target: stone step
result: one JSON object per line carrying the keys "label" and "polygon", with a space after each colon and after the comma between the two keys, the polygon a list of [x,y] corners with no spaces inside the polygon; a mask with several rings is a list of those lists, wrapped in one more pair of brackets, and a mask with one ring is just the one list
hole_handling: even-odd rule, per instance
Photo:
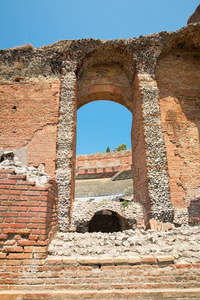
{"label": "stone step", "polygon": [[[14,288],[20,291],[22,291],[27,288],[31,291],[52,290],[66,290],[70,291],[77,290],[99,290],[97,291],[106,290],[130,290],[134,289],[136,290],[141,289],[145,290],[152,289],[158,289],[162,288],[167,289],[180,289],[184,287],[185,289],[198,288],[200,289],[200,283],[195,281],[191,282],[184,281],[176,282],[171,281],[169,282],[159,281],[161,282],[135,282],[131,282],[127,277],[127,281],[122,282],[121,283],[119,279],[117,283],[110,280],[107,282],[94,282],[91,278],[87,278],[84,280],[79,280],[75,283],[65,278],[61,284],[60,280],[56,280],[54,277],[52,281],[53,282],[49,283],[43,280],[43,283],[35,285],[36,284],[31,284],[31,280],[24,285],[15,285]],[[9,286],[5,287],[4,285],[3,290],[9,290],[10,288]]]}
{"label": "stone step", "polygon": [[113,289],[109,290],[78,290],[74,291],[64,290],[53,290],[30,291],[28,287],[28,289],[23,291],[14,290],[10,291],[0,291],[0,299],[3,300],[50,300],[74,300],[98,299],[102,300],[107,299],[113,300],[120,299],[147,299],[145,300],[155,299],[159,300],[161,299],[168,300],[172,300],[174,299],[179,300],[183,300],[200,299],[200,288],[191,288],[169,289],[152,289],[144,290],[140,289],[122,290],[117,290]]}

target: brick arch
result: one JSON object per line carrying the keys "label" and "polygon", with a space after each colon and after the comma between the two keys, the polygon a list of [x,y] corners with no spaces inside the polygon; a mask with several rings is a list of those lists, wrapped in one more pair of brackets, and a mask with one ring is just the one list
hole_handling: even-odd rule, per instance
{"label": "brick arch", "polygon": [[84,71],[82,75],[78,77],[77,109],[81,107],[86,104],[96,100],[108,100],[113,101],[120,104],[124,106],[132,112],[133,98],[133,90],[130,84],[129,80],[124,71],[120,66],[116,65],[97,65],[91,67]]}
{"label": "brick arch", "polygon": [[79,96],[77,104],[77,109],[78,109],[87,104],[93,101],[100,100],[109,100],[115,102],[124,106],[129,110],[132,111],[131,93],[127,90],[125,88],[112,85],[109,84],[101,85],[96,84],[91,86],[84,89],[80,89],[79,94]]}

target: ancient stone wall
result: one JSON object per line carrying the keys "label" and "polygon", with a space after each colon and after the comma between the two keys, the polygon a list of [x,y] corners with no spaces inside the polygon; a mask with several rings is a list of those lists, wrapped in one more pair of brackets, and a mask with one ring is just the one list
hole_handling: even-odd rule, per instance
{"label": "ancient stone wall", "polygon": [[193,23],[200,22],[200,6],[199,4],[195,11],[189,18],[187,24]]}
{"label": "ancient stone wall", "polygon": [[132,155],[131,150],[123,150],[125,151],[115,152],[103,153],[99,153],[87,155],[78,155],[76,158],[76,174],[85,174],[86,172],[90,174],[95,173],[112,172],[117,171],[128,170],[132,168]]}
{"label": "ancient stone wall", "polygon": [[166,230],[164,231],[138,229],[134,230],[131,229],[127,230],[109,233],[91,232],[93,233],[72,233],[74,232],[63,233],[59,232],[51,242],[48,248],[48,252],[51,257],[68,257],[72,256],[78,258],[83,256],[90,257],[101,257],[106,256],[114,259],[117,257],[122,256],[127,259],[134,256],[140,257],[143,256],[151,256],[155,257],[159,255],[173,257],[173,261],[176,263],[180,263],[184,261],[188,263],[199,263],[199,255],[200,251],[199,247],[200,227],[196,226],[191,227],[187,225],[176,228],[169,227],[166,223]]}
{"label": "ancient stone wall", "polygon": [[[96,212],[104,210],[108,210],[119,214],[122,218],[126,219],[128,224],[129,224],[129,228],[144,228],[144,218],[143,213],[142,206],[136,203],[130,202],[124,202],[106,201],[88,201],[78,200],[73,202],[73,211],[72,216],[73,216],[71,224],[71,229],[80,232],[89,232],[89,224],[93,217]],[[122,226],[121,230],[127,229]]]}
{"label": "ancient stone wall", "polygon": [[13,266],[15,260],[11,260],[1,267],[2,275],[0,290],[0,298],[9,300],[42,299],[56,300],[57,299],[111,299],[115,298],[128,299],[178,299],[184,300],[199,299],[200,295],[199,284],[199,277],[200,265],[197,263],[174,263],[174,257],[168,255],[160,256],[143,255],[129,257],[119,256],[114,259],[108,256],[98,258],[94,257],[85,257],[81,258],[71,257],[50,257],[46,260],[36,259],[33,265],[29,266],[28,260],[24,259],[23,263]]}

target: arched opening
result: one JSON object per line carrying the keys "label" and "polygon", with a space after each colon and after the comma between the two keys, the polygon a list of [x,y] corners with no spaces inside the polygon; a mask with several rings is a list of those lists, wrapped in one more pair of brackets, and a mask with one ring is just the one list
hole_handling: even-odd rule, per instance
{"label": "arched opening", "polygon": [[125,143],[127,149],[131,149],[131,133],[132,115],[130,111],[125,107],[115,102],[103,100],[104,101],[98,100],[87,104],[80,108],[77,112],[77,131],[76,154],[79,155],[87,154],[108,153],[107,150],[108,146],[111,153],[119,144]]}
{"label": "arched opening", "polygon": [[[101,197],[109,197],[118,200],[122,198],[129,200],[133,198],[132,154],[131,151],[131,133],[132,115],[129,110],[120,104],[109,101],[95,101],[85,105],[77,111],[77,145],[76,170],[75,193],[75,199],[78,200],[83,198],[88,200]],[[127,150],[122,151],[116,150],[121,143],[125,145]],[[105,152],[109,145],[110,152]]]}
{"label": "arched opening", "polygon": [[[115,102],[122,105],[129,110],[133,118],[131,133],[131,149],[130,151],[133,162],[133,168],[130,172],[133,176],[135,180],[131,179],[131,184],[133,188],[133,180],[135,185],[134,192],[134,200],[140,202],[146,206],[150,203],[148,191],[148,182],[146,168],[146,160],[145,143],[143,131],[142,118],[141,93],[137,75],[135,78],[135,67],[132,59],[127,52],[122,49],[115,49],[109,46],[90,53],[78,66],[76,74],[72,72],[64,77],[63,82],[63,87],[62,108],[65,112],[65,117],[61,115],[60,138],[60,152],[58,152],[58,166],[57,175],[61,188],[59,189],[60,193],[59,204],[61,208],[60,213],[60,226],[61,230],[67,230],[67,222],[71,227],[73,216],[73,205],[75,197],[75,185],[76,147],[76,112],[86,104],[90,104],[96,100],[107,100]],[[102,173],[113,172],[113,166],[109,167],[103,166]],[[71,129],[65,137],[62,133],[66,134],[65,126],[69,126],[70,123]],[[89,177],[90,169],[85,167],[89,174],[85,174],[84,168],[79,170]],[[65,148],[67,144],[70,154],[65,155]],[[69,210],[69,219],[65,221],[66,214]],[[151,211],[151,207],[147,208],[150,217]],[[63,189],[65,182],[67,189]],[[118,194],[117,200],[122,197]],[[95,175],[98,175],[98,169]],[[72,113],[72,118],[69,112]],[[68,93],[70,87],[70,94]]]}
{"label": "arched opening", "polygon": [[[76,147],[78,154],[89,154],[84,162],[84,155],[80,155],[80,161],[76,160],[76,171],[79,170],[79,166],[83,167],[76,177],[75,192],[75,197],[76,201],[81,201],[84,197],[86,201],[96,200],[106,201],[120,201],[120,199],[125,199],[133,200],[133,179],[131,141],[132,115],[133,96],[132,91],[133,87],[123,69],[119,64],[104,65],[93,65],[79,71],[78,78],[77,107],[77,142]],[[104,210],[96,214],[90,223],[89,232],[95,231],[110,232],[123,230],[129,228],[128,223],[115,213]],[[92,108],[81,129],[88,123],[90,128],[84,131],[88,134],[81,142],[85,144],[92,144],[87,139],[89,135],[94,140],[97,138],[96,144],[102,145],[105,139],[106,134],[110,128],[109,140],[100,149],[80,151],[79,112],[91,106]],[[98,129],[93,131],[95,135],[89,134],[89,129],[94,129],[95,121],[98,127],[101,127],[102,137],[102,142],[97,135]],[[118,153],[116,148],[124,142],[129,150],[126,154],[122,151]],[[105,111],[110,120],[110,124],[106,126],[104,117]],[[98,107],[96,118],[94,108],[96,104],[103,105],[103,109]],[[124,176],[121,176],[118,182],[117,174],[129,170]],[[108,145],[111,151],[115,148],[115,152],[105,153]],[[124,140],[124,136],[128,136],[128,140]],[[81,181],[80,179],[87,180],[87,183]],[[126,129],[123,131],[124,123]],[[107,224],[105,229],[103,223]],[[121,141],[119,136],[122,133]],[[126,174],[130,174],[127,179]],[[100,182],[102,178],[105,182]],[[115,137],[119,138],[117,142]]]}
{"label": "arched opening", "polygon": [[109,210],[100,210],[102,211],[97,211],[92,218],[89,224],[89,232],[102,232],[106,233],[113,232],[121,231],[126,229],[130,229],[130,225],[128,223],[127,219],[121,216],[117,213]]}
{"label": "arched opening", "polygon": [[[88,181],[85,189],[85,185],[77,191],[77,183],[76,188],[75,198],[81,198],[80,191],[87,192],[82,196],[90,198],[96,196],[109,196],[114,194],[117,201],[121,197],[125,197],[125,192],[129,193],[130,199],[133,199],[132,161],[131,142],[132,104],[133,106],[132,87],[130,81],[120,64],[95,64],[93,63],[89,66],[83,66],[78,75],[77,111],[77,145],[76,147],[78,154],[91,154],[85,158],[82,156],[79,161],[76,158],[76,171],[81,163],[83,167],[82,171],[83,175],[79,174],[75,179],[99,179],[106,178],[111,182],[99,185],[95,181],[95,187]],[[119,172],[125,169],[130,169],[131,178],[128,178],[128,186],[120,188],[116,191],[116,180],[112,182],[112,178]],[[129,152],[125,154],[121,152],[120,154],[112,152],[105,154],[108,145],[111,151],[122,143],[125,143]],[[91,106],[91,112],[85,120],[83,125],[79,127],[79,116],[82,110],[87,110]],[[89,145],[92,143],[87,139],[89,135],[94,142],[95,139],[95,144],[102,147],[93,149],[85,148],[85,151],[80,151],[80,144]],[[84,130],[88,134],[81,140],[80,132],[88,122],[89,129]],[[97,133],[98,131],[95,126],[95,123],[101,130],[101,138]],[[109,141],[105,141],[106,133],[109,132]],[[111,122],[106,124],[106,118]],[[97,114],[95,116],[95,106],[97,106],[96,110]],[[84,171],[84,168],[87,169],[87,175]],[[124,141],[124,136],[129,137]],[[123,184],[126,178],[120,177],[124,179]],[[82,183],[79,180],[79,185]],[[122,137],[120,138],[120,132]]]}

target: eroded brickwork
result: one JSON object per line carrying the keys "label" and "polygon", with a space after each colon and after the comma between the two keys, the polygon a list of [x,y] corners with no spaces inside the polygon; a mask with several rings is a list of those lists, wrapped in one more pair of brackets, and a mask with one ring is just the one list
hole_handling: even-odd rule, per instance
{"label": "eroded brickwork", "polygon": [[159,61],[156,74],[160,96],[160,101],[162,128],[164,136],[167,155],[169,177],[170,181],[169,183],[171,195],[171,203],[176,207],[188,207],[191,200],[200,194],[200,106],[200,55],[194,51],[191,53],[178,51],[174,54],[168,55]]}
{"label": "eroded brickwork", "polygon": [[29,165],[37,166],[41,163],[45,164],[46,172],[53,176],[55,172],[57,133],[59,110],[60,87],[60,83],[58,79],[54,80],[46,80],[27,82],[5,82],[0,84],[0,119],[2,120],[1,124],[0,147],[4,150],[11,150],[26,147],[27,149],[28,161]]}

